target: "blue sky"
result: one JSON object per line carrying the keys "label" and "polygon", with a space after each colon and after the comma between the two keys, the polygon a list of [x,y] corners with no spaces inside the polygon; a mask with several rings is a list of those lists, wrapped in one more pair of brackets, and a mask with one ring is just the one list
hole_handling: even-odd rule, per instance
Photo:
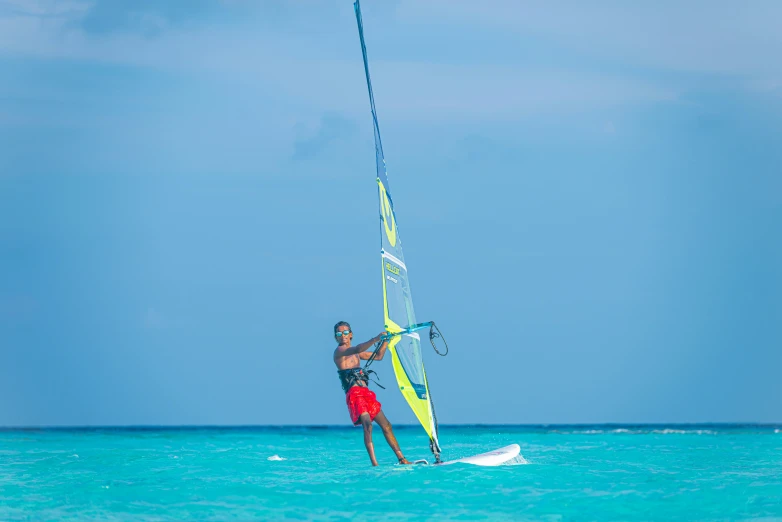
{"label": "blue sky", "polygon": [[[425,351],[430,383],[442,423],[705,422],[782,422],[782,68],[781,4],[757,1],[749,8],[726,2],[591,3],[497,2],[491,6],[460,0],[365,1],[362,6],[373,81],[395,204],[419,320],[437,320],[452,349],[444,360]],[[382,329],[372,128],[351,1],[217,1],[172,2],[0,0],[0,425],[215,424],[345,424],[349,421],[331,357],[332,324],[350,320],[360,341]],[[378,394],[393,423],[414,423],[400,395],[390,388]],[[385,385],[393,382],[393,370],[387,363],[377,368]]]}

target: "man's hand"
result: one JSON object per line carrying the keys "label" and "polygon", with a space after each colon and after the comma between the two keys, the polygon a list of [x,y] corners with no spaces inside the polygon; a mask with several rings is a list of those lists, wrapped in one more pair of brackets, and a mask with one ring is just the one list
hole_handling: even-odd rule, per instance
{"label": "man's hand", "polygon": [[389,343],[388,338],[383,337],[389,335],[387,331],[384,331],[366,343],[373,345],[380,343],[376,350],[373,352],[361,352],[359,355],[362,360],[369,360],[370,358],[376,361],[382,360]]}

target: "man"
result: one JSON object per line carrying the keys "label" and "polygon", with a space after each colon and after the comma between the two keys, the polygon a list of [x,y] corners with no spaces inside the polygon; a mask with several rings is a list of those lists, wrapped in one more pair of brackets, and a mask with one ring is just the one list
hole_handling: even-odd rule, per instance
{"label": "man", "polygon": [[[364,440],[372,465],[377,466],[372,439],[372,424],[373,420],[380,426],[387,442],[397,456],[400,464],[410,464],[403,455],[392,430],[392,426],[385,416],[381,409],[381,405],[376,399],[376,395],[368,387],[368,375],[361,369],[361,361],[370,359],[373,354],[367,350],[380,340],[386,332],[382,332],[377,337],[356,346],[350,346],[353,336],[350,325],[344,321],[340,321],[333,328],[338,345],[334,352],[333,356],[346,396],[346,403],[353,422],[355,426],[362,425],[364,432]],[[385,340],[377,350],[374,360],[378,361],[383,359],[388,344]]]}

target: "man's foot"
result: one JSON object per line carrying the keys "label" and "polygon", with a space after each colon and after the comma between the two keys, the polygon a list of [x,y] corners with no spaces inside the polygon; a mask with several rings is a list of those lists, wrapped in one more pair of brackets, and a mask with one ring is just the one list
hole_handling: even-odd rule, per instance
{"label": "man's foot", "polygon": [[399,459],[399,464],[407,465],[412,464],[403,457]]}

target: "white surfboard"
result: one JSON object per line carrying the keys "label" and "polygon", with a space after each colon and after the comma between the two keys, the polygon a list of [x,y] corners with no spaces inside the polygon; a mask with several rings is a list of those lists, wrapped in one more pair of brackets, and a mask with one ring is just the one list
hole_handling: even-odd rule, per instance
{"label": "white surfboard", "polygon": [[[517,443],[488,452],[477,455],[450,461],[442,462],[438,465],[463,464],[471,464],[481,466],[498,466],[518,456],[520,452],[520,447]],[[415,463],[422,462],[420,460]]]}

